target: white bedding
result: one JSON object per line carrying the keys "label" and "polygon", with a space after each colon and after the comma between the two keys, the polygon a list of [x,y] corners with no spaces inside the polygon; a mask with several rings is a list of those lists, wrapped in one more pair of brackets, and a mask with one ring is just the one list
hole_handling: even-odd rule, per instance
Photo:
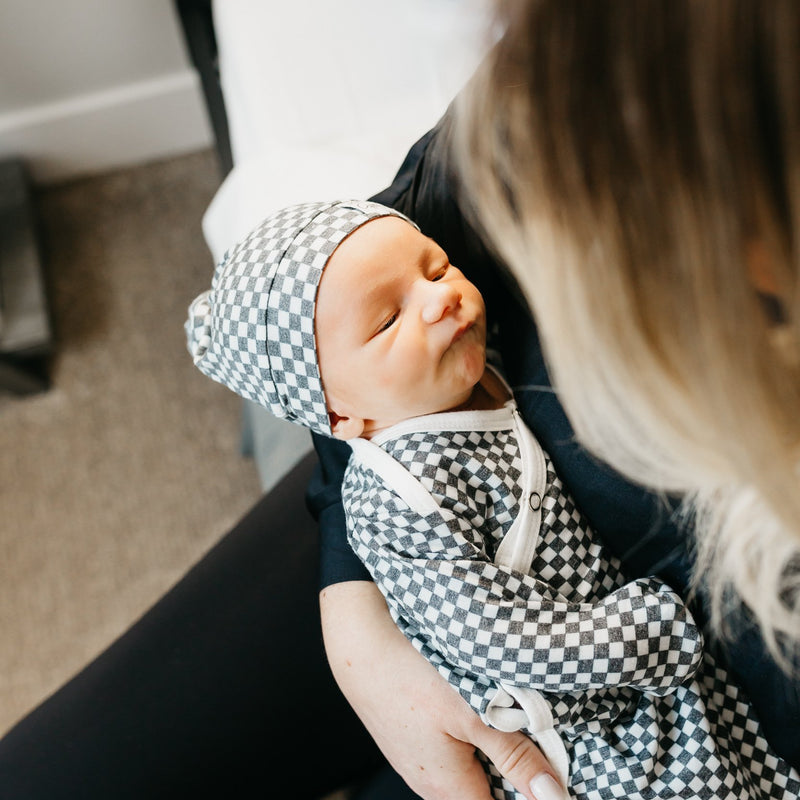
{"label": "white bedding", "polygon": [[410,146],[436,122],[477,65],[489,43],[489,0],[250,0],[216,0],[214,14],[222,82],[235,165],[209,207],[204,220],[204,234],[215,259],[270,211],[290,203],[339,197],[367,197],[388,185]]}

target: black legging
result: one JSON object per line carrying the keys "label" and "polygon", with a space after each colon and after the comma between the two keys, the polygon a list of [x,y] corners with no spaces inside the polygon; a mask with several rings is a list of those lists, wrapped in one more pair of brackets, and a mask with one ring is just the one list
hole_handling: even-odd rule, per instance
{"label": "black legging", "polygon": [[317,582],[318,546],[316,525],[304,505],[304,491],[317,456],[310,454],[146,614],[100,656],[0,740],[0,797],[12,800],[98,800],[267,797],[317,798],[353,781],[377,774],[375,781],[364,787],[362,797],[386,800],[415,797],[393,773],[389,774],[381,755],[338,690],[328,668],[321,640]]}

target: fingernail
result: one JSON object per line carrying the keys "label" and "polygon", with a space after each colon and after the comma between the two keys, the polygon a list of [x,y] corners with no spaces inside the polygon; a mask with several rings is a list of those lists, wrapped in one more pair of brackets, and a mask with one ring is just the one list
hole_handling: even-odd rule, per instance
{"label": "fingernail", "polygon": [[530,787],[536,800],[564,800],[565,796],[564,791],[556,780],[550,775],[546,773],[542,773],[534,778],[530,783]]}

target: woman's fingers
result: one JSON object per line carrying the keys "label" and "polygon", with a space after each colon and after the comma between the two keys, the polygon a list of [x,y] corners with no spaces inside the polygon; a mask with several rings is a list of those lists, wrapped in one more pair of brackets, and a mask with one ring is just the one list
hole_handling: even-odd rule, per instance
{"label": "woman's fingers", "polygon": [[531,739],[523,733],[517,732],[507,733],[485,727],[472,735],[473,742],[495,766],[500,773],[520,792],[531,800],[566,800],[567,794],[553,773],[548,761]]}

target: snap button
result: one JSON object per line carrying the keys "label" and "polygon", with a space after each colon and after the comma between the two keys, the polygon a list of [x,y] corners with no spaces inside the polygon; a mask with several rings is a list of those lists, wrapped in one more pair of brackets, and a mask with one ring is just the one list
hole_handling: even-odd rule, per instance
{"label": "snap button", "polygon": [[537,492],[532,492],[529,496],[529,505],[532,511],[537,511],[541,508],[542,500],[541,495]]}

